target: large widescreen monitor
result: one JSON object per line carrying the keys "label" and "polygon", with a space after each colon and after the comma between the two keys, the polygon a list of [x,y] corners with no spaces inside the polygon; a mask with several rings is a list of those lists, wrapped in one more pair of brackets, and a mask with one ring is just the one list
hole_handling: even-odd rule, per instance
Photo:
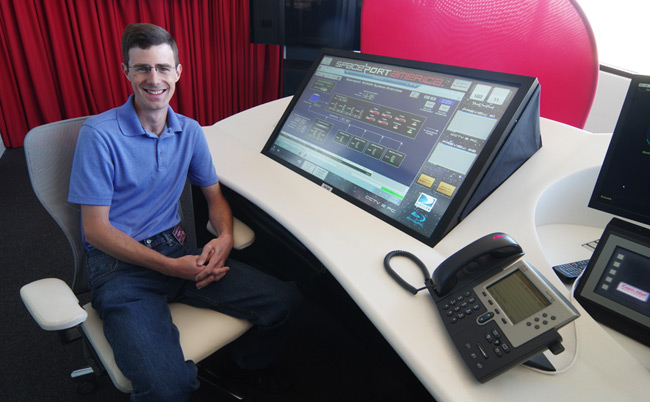
{"label": "large widescreen monitor", "polygon": [[[511,135],[528,106],[533,105],[530,115],[534,123],[520,134],[532,138],[531,132],[536,130],[539,136],[538,82],[536,78],[325,49],[321,52],[264,148],[263,153],[309,179],[429,245],[437,243],[458,221],[463,209]],[[512,149],[526,148],[521,140]],[[541,144],[537,143],[525,158],[536,151]]]}
{"label": "large widescreen monitor", "polygon": [[650,76],[634,76],[631,81],[630,86],[595,186],[589,203],[590,207],[622,217],[634,220],[641,223],[650,224],[650,180],[647,175],[650,171]]}

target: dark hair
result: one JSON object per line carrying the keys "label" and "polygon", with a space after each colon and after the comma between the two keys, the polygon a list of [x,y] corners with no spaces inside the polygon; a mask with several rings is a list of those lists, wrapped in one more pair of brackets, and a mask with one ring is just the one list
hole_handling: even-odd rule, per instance
{"label": "dark hair", "polygon": [[148,49],[153,46],[168,44],[171,48],[173,52],[176,66],[179,64],[178,51],[176,42],[172,36],[164,29],[156,25],[145,23],[135,23],[127,26],[123,32],[121,44],[124,63],[128,66],[129,60],[129,50],[135,47],[142,49]]}

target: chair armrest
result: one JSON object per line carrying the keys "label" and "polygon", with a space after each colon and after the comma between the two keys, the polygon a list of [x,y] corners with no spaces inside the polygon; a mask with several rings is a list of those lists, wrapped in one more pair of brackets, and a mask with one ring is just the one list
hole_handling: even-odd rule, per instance
{"label": "chair armrest", "polygon": [[46,278],[29,283],[21,288],[20,294],[24,304],[34,319],[42,329],[49,331],[54,331],[63,330],[75,327],[85,321],[87,317],[87,312],[79,305],[79,301],[76,296],[67,284],[62,280],[55,278]]}
{"label": "chair armrest", "polygon": [[[249,246],[254,242],[255,238],[255,233],[251,228],[235,217],[233,217],[233,233],[234,243],[233,248],[237,250],[241,250]],[[206,229],[215,236],[218,236],[213,226],[209,220],[206,225]]]}

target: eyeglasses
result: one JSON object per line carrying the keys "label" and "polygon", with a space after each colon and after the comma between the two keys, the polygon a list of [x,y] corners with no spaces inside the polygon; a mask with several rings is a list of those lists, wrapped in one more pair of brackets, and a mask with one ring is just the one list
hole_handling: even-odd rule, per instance
{"label": "eyeglasses", "polygon": [[136,64],[138,65],[129,66],[129,69],[135,70],[135,73],[139,75],[148,75],[153,69],[160,74],[166,76],[171,74],[176,71],[176,67],[168,64],[157,64],[154,66],[143,64]]}

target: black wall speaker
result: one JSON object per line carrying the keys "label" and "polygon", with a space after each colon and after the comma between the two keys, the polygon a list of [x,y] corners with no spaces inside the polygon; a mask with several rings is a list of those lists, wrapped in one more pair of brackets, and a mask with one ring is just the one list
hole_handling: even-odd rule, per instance
{"label": "black wall speaker", "polygon": [[285,20],[284,16],[285,8],[285,0],[249,0],[250,22],[250,42],[260,44],[285,45]]}

